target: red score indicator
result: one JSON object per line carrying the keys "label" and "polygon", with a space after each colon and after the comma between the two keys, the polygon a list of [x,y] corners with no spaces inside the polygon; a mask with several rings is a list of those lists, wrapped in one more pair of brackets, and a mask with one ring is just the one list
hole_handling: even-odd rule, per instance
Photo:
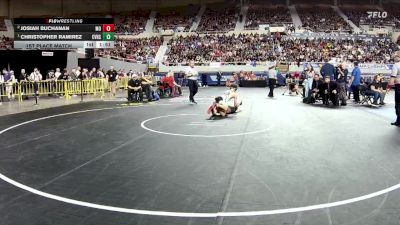
{"label": "red score indicator", "polygon": [[115,30],[115,25],[113,24],[103,24],[103,32],[114,32]]}

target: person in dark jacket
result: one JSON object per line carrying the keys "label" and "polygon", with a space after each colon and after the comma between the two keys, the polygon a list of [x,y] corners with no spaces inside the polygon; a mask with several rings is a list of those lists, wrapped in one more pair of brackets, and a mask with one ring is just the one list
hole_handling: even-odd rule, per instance
{"label": "person in dark jacket", "polygon": [[308,101],[305,102],[310,103],[314,103],[316,99],[318,99],[321,95],[321,89],[323,82],[318,74],[314,74],[311,87],[311,92],[308,96]]}
{"label": "person in dark jacket", "polygon": [[337,67],[336,71],[335,80],[337,81],[338,89],[338,96],[341,102],[342,107],[343,106],[347,105],[347,83],[348,69],[345,67],[348,67],[344,64],[342,63]]}
{"label": "person in dark jacket", "polygon": [[338,92],[337,90],[338,86],[336,82],[331,80],[329,76],[325,76],[324,81],[324,82],[322,85],[320,90],[322,98],[323,98],[323,102],[325,105],[329,105],[329,101],[331,101],[336,107],[338,104]]}
{"label": "person in dark jacket", "polygon": [[324,77],[329,76],[331,81],[335,79],[334,74],[335,76],[335,67],[330,63],[329,62],[329,61],[326,57],[325,62],[325,63],[322,67],[320,71],[321,75]]}
{"label": "person in dark jacket", "polygon": [[222,73],[220,72],[221,71],[217,72],[217,86],[220,86],[221,84]]}

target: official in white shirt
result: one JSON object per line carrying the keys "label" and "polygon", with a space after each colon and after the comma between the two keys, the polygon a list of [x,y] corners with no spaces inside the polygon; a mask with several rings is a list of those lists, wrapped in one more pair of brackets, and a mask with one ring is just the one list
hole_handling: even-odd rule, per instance
{"label": "official in white shirt", "polygon": [[194,97],[198,91],[198,72],[194,67],[194,61],[190,61],[189,66],[186,70],[185,73],[186,77],[188,80],[188,84],[190,93],[189,98],[190,102],[193,103],[197,104],[197,103],[194,99]]}
{"label": "official in white shirt", "polygon": [[269,92],[268,97],[272,98],[274,97],[274,93],[273,93],[275,85],[276,85],[277,77],[277,73],[275,67],[276,66],[271,66],[268,71],[268,83],[270,91]]}

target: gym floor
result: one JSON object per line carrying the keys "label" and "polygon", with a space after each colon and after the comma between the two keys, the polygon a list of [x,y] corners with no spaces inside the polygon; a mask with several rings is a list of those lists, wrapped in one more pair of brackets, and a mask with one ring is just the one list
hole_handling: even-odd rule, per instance
{"label": "gym floor", "polygon": [[0,118],[0,225],[179,225],[243,225],[247,224],[298,225],[350,224],[359,225],[400,225],[400,128],[389,126],[395,115],[390,95],[387,105],[379,109],[350,104],[346,107],[328,108],[323,106],[302,104],[299,96],[282,96],[283,90],[277,90],[274,99],[268,99],[266,89],[238,89],[243,102],[242,111],[225,119],[207,120],[206,111],[214,96],[221,95],[225,88],[211,88],[199,89],[198,105],[189,104],[186,96],[147,104],[127,105],[120,101],[90,102],[4,116]]}

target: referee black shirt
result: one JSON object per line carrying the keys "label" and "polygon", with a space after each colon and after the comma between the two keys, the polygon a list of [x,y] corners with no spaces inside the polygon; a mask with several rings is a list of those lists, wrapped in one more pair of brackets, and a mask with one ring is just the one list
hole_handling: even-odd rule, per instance
{"label": "referee black shirt", "polygon": [[109,82],[115,82],[117,78],[118,73],[117,72],[114,68],[113,70],[109,70],[107,71],[108,79]]}
{"label": "referee black shirt", "polygon": [[133,87],[140,87],[142,83],[141,79],[130,79],[128,83],[128,86]]}

